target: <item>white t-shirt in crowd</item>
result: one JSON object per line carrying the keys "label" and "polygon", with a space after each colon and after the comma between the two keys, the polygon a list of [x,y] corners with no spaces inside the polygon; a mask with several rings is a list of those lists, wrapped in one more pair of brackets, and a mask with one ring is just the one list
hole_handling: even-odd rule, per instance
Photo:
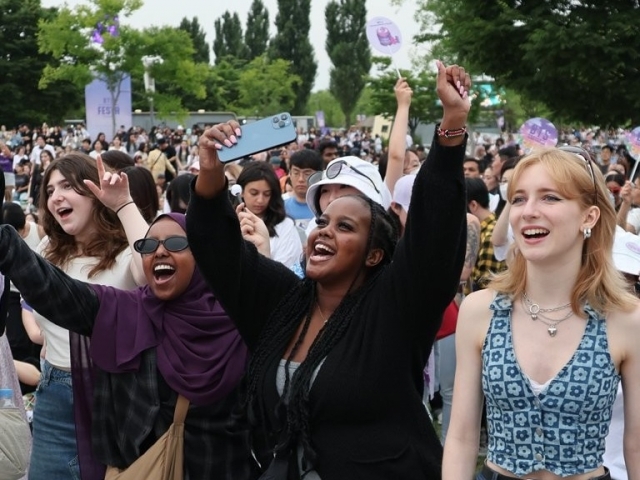
{"label": "white t-shirt in crowd", "polygon": [[50,152],[53,159],[56,157],[55,150],[53,146],[49,144],[45,144],[44,148],[36,145],[33,149],[30,156],[30,160],[32,164],[40,165],[41,161],[40,157],[42,150],[46,150]]}
{"label": "white t-shirt in crowd", "polygon": [[612,480],[628,480],[628,476],[624,456],[623,446],[624,426],[624,403],[622,385],[619,384],[616,398],[613,407],[611,423],[609,429],[609,433],[606,439],[606,446],[603,461],[604,465],[609,468]]}
{"label": "white t-shirt in crowd", "polygon": [[298,229],[291,218],[287,217],[281,222],[275,226],[276,236],[270,238],[270,251],[272,259],[281,263],[290,268],[294,264],[300,261],[303,251],[301,237]]}
{"label": "white t-shirt in crowd", "polygon": [[499,246],[494,246],[493,250],[494,252],[494,256],[498,261],[502,261],[506,260],[508,252],[510,247],[514,241],[514,234],[511,225],[508,225],[507,240],[506,244]]}
{"label": "white t-shirt in crowd", "polygon": [[[74,279],[90,283],[111,286],[127,290],[133,289],[137,287],[130,269],[130,265],[132,258],[132,252],[128,246],[117,256],[115,265],[109,270],[102,271],[89,280],[88,275],[92,267],[96,263],[97,259],[93,257],[80,257],[72,260],[65,266],[64,271]],[[70,356],[69,331],[56,325],[34,311],[35,319],[42,331],[45,339],[46,351],[45,359],[55,367],[67,370],[71,369]],[[48,242],[48,237],[45,237],[38,247],[38,253],[43,252]]]}
{"label": "white t-shirt in crowd", "polygon": [[638,234],[640,233],[640,208],[634,208],[629,211],[629,212],[627,216],[627,223],[631,225],[635,228],[635,233]]}

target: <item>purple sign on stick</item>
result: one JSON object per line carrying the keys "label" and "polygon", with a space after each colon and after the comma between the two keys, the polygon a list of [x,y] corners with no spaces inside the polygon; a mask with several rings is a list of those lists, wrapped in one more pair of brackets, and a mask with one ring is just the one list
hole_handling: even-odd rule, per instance
{"label": "purple sign on stick", "polygon": [[536,117],[528,120],[524,123],[520,129],[520,133],[522,137],[522,146],[527,153],[538,147],[553,147],[557,145],[558,137],[558,133],[556,127],[550,122],[543,118]]}
{"label": "purple sign on stick", "polygon": [[402,36],[399,28],[394,22],[384,17],[374,17],[367,22],[366,31],[367,37],[371,46],[382,53],[392,55],[400,50],[402,43]]}
{"label": "purple sign on stick", "polygon": [[640,158],[640,127],[637,127],[631,131],[627,136],[628,150],[631,155],[635,158]]}

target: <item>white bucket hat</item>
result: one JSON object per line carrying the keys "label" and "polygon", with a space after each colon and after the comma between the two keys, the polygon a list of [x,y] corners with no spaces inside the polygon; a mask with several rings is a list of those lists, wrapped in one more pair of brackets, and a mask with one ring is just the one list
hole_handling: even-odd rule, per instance
{"label": "white bucket hat", "polygon": [[402,177],[397,181],[394,188],[393,201],[397,204],[401,205],[404,210],[408,213],[411,199],[412,191],[416,175],[410,174]]}
{"label": "white bucket hat", "polygon": [[390,206],[391,200],[391,196],[389,191],[382,179],[376,166],[355,156],[348,156],[335,159],[329,163],[326,170],[321,173],[321,179],[309,186],[306,195],[306,203],[317,218],[322,212],[317,211],[316,200],[321,186],[335,184],[351,186],[367,197],[379,204],[386,209]]}

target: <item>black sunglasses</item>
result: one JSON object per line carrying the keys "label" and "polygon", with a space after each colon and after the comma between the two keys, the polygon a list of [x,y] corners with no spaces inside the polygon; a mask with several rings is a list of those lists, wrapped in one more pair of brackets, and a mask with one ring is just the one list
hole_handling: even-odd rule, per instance
{"label": "black sunglasses", "polygon": [[380,194],[380,191],[371,178],[357,169],[356,167],[349,165],[347,161],[343,160],[338,161],[334,161],[324,172],[316,172],[309,177],[307,182],[309,187],[310,186],[320,181],[323,177],[329,179],[335,179],[340,173],[345,166],[355,173],[365,178],[370,182],[377,193]]}
{"label": "black sunglasses", "polygon": [[590,154],[585,150],[583,148],[570,146],[561,146],[559,150],[570,153],[574,155],[583,160],[586,165],[588,171],[592,180],[593,186],[593,197],[594,205],[597,205],[597,189],[595,176],[592,163]]}
{"label": "black sunglasses", "polygon": [[161,244],[168,252],[179,252],[187,249],[189,245],[187,237],[183,236],[170,236],[163,240],[160,240],[152,238],[144,238],[134,242],[134,249],[141,254],[150,254],[155,252]]}

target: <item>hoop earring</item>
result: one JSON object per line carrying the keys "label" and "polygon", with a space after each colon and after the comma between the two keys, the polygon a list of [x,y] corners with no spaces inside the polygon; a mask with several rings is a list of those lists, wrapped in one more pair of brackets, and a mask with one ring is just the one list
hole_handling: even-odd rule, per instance
{"label": "hoop earring", "polygon": [[592,231],[590,227],[586,227],[583,231],[583,236],[585,240],[589,239],[591,237],[592,233]]}

